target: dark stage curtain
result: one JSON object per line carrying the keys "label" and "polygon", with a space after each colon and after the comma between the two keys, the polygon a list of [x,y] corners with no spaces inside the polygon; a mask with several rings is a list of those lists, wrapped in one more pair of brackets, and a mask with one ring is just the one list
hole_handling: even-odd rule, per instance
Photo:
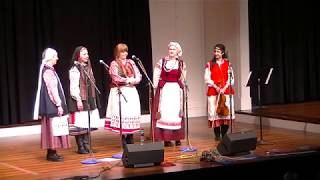
{"label": "dark stage curtain", "polygon": [[[113,49],[116,44],[122,42],[127,44],[129,48],[129,57],[134,54],[141,59],[150,77],[152,73],[152,64],[151,43],[149,9],[149,4],[148,0],[94,0],[88,1],[80,0],[76,1],[56,0],[2,0],[0,7],[0,87],[0,125],[8,125],[24,123],[32,120],[33,109],[37,85],[38,72],[41,59],[41,53],[47,47],[55,48],[58,52],[59,59],[58,63],[55,67],[59,76],[60,76],[65,93],[69,93],[69,86],[68,71],[71,57],[73,51],[76,46],[82,45],[88,48],[91,61],[98,88],[102,93],[100,96],[102,104],[100,111],[102,117],[104,117],[108,98],[110,78],[103,66],[99,64],[99,60],[102,59],[109,64],[113,58]],[[147,112],[149,108],[148,101],[148,94],[147,79],[143,76],[143,80],[137,88],[140,96],[142,112]]]}
{"label": "dark stage curtain", "polygon": [[[261,105],[276,104],[283,104],[319,100],[320,98],[320,43],[320,25],[318,19],[320,12],[316,1],[310,1],[272,0],[249,0],[249,27],[250,49],[250,71],[262,71],[271,67],[275,68],[273,74],[270,80],[270,85],[261,85]],[[251,93],[253,105],[258,105],[257,86],[251,87]]]}

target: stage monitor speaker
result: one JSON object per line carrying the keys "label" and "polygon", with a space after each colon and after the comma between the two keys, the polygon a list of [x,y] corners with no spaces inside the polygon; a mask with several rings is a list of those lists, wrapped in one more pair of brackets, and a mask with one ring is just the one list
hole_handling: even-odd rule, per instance
{"label": "stage monitor speaker", "polygon": [[162,142],[153,142],[155,143],[135,144],[129,144],[125,145],[124,150],[122,157],[122,160],[124,167],[142,167],[160,165],[160,163],[164,161],[164,146]]}
{"label": "stage monitor speaker", "polygon": [[255,150],[256,149],[257,139],[255,132],[247,131],[249,132],[242,132],[227,134],[223,137],[222,141],[218,144],[217,148],[218,152],[222,155],[237,155],[250,153],[251,150]]}

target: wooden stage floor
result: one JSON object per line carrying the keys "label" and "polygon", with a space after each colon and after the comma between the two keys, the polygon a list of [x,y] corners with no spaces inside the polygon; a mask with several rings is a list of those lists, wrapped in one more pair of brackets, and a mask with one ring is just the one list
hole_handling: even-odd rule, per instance
{"label": "wooden stage floor", "polygon": [[[121,161],[105,162],[92,165],[84,165],[80,163],[83,159],[94,158],[98,159],[107,158],[121,151],[119,139],[119,135],[100,129],[92,133],[92,143],[93,149],[98,151],[93,156],[75,154],[76,146],[74,138],[71,136],[72,144],[72,149],[57,151],[65,158],[64,162],[49,162],[45,160],[46,151],[39,148],[40,135],[33,135],[14,137],[0,138],[0,152],[1,156],[0,163],[0,173],[1,179],[77,179],[70,177],[81,176],[87,176],[92,177],[100,175],[97,179],[116,179],[136,177],[138,179],[154,174],[167,174],[178,172],[195,170],[203,168],[212,168],[210,171],[226,166],[215,162],[203,162],[198,159],[203,151],[212,149],[216,147],[218,142],[214,140],[212,129],[207,128],[207,122],[206,117],[189,118],[189,137],[191,145],[197,148],[198,152],[188,153],[179,151],[180,147],[165,147],[165,163],[168,167],[160,166],[156,166],[140,168],[124,168]],[[257,145],[256,149],[254,153],[260,156],[268,156],[270,152],[275,152],[297,150],[310,148],[312,149],[317,148],[320,144],[320,134],[310,133],[277,128],[263,127],[264,140],[273,144],[265,145]],[[254,125],[241,123],[235,121],[233,129],[233,132],[248,131],[255,131],[259,139],[259,127]],[[146,135],[149,131],[148,124],[144,124]],[[181,147],[187,146],[186,140],[183,140]],[[135,142],[139,144],[139,137],[135,135]],[[242,179],[246,177],[239,177],[236,179]]]}

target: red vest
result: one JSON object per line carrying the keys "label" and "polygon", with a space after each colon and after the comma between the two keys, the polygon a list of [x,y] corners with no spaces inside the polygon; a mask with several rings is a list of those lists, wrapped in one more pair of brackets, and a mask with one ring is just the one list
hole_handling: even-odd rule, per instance
{"label": "red vest", "polygon": [[[208,69],[209,67],[211,74],[211,80],[213,80],[214,84],[222,88],[226,85],[228,79],[228,75],[229,61],[226,59],[224,59],[224,63],[219,66],[218,64],[211,61],[210,60]],[[214,87],[209,87],[208,90],[207,95],[210,96],[215,95],[219,95]],[[224,94],[231,94],[229,93],[234,94],[234,89],[229,86],[226,90]]]}

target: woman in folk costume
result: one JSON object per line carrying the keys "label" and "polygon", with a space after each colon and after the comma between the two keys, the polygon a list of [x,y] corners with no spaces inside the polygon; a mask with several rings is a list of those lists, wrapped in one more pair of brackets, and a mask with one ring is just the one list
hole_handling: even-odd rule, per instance
{"label": "woman in folk costume", "polygon": [[[204,78],[208,88],[207,94],[208,98],[208,124],[209,128],[214,128],[215,140],[220,140],[226,134],[231,123],[231,119],[235,119],[234,112],[234,103],[233,99],[234,89],[231,87],[234,83],[234,75],[229,61],[227,58],[226,49],[223,44],[215,44],[213,52],[213,59],[208,62],[205,67],[205,73]],[[223,106],[225,107],[223,111],[221,111],[219,105],[222,101],[220,100],[225,100]],[[232,116],[230,119],[230,95],[232,95],[231,102]],[[230,77],[231,79],[231,85],[230,82]]]}
{"label": "woman in folk costume", "polygon": [[90,128],[94,128],[103,127],[104,121],[100,117],[98,109],[100,106],[100,104],[97,90],[95,88],[95,80],[92,69],[87,48],[82,46],[77,46],[74,51],[71,60],[69,72],[70,88],[70,94],[68,100],[68,106],[71,113],[72,120],[72,124],[76,127],[75,137],[78,148],[78,154],[85,154],[90,153],[91,148],[89,142],[90,142],[88,133],[89,123],[89,117],[90,119]]}
{"label": "woman in folk costume", "polygon": [[34,119],[36,120],[41,119],[41,149],[47,149],[47,154],[46,159],[49,161],[55,161],[53,162],[63,161],[63,157],[57,154],[56,149],[61,148],[69,148],[70,146],[68,132],[69,134],[68,123],[68,112],[63,89],[60,82],[59,78],[53,66],[57,63],[58,59],[58,55],[55,49],[48,48],[43,51],[42,57],[42,63],[40,67],[38,82],[38,86],[35,105],[34,110]]}
{"label": "woman in folk costume", "polygon": [[182,59],[182,49],[178,42],[170,42],[168,45],[168,55],[158,61],[154,69],[153,81],[156,88],[155,96],[153,102],[153,106],[152,110],[153,116],[154,136],[156,140],[163,140],[165,146],[173,146],[171,141],[174,140],[176,146],[181,145],[181,139],[185,139],[185,132],[183,116],[183,104],[184,100],[183,95],[184,84],[186,76],[186,65]]}
{"label": "woman in folk costume", "polygon": [[[110,65],[109,73],[112,79],[106,114],[105,128],[113,131],[114,132],[120,133],[120,119],[121,117],[122,137],[122,144],[134,144],[133,134],[139,131],[140,127],[141,111],[139,95],[135,86],[141,82],[142,76],[138,68],[132,59],[127,59],[128,53],[128,48],[126,44],[118,43],[114,49],[114,59]],[[121,109],[119,109],[119,93],[121,93],[120,97]]]}

